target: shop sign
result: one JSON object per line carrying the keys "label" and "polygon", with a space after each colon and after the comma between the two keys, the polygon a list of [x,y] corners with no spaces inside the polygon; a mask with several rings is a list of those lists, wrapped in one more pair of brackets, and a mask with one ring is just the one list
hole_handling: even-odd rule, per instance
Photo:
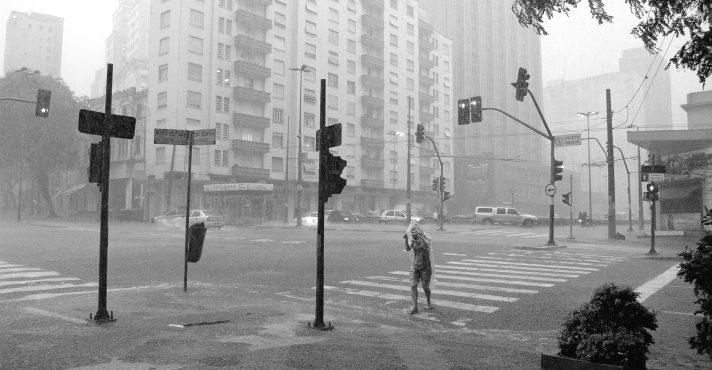
{"label": "shop sign", "polygon": [[204,185],[204,192],[216,192],[239,191],[273,191],[274,189],[273,184],[259,183],[229,183],[225,184],[208,184]]}

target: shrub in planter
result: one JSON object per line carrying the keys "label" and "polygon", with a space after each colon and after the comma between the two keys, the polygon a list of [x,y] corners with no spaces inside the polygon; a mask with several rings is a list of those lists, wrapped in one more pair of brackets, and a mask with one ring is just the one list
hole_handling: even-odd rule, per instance
{"label": "shrub in planter", "polygon": [[636,300],[639,294],[629,287],[620,287],[612,283],[607,283],[595,290],[590,301],[571,313],[564,323],[558,342],[561,355],[599,363],[614,365],[621,365],[632,368],[644,368],[649,346],[654,342],[652,336],[648,330],[655,330],[658,325],[654,314]]}
{"label": "shrub in planter", "polygon": [[693,284],[695,294],[697,298],[696,303],[700,304],[700,309],[695,312],[703,314],[702,318],[696,325],[697,332],[695,336],[689,338],[690,347],[696,349],[698,354],[705,354],[712,359],[712,235],[709,234],[702,237],[697,243],[697,248],[694,250],[685,250],[678,255],[684,260],[680,264],[680,269],[677,275],[682,278],[687,282]]}

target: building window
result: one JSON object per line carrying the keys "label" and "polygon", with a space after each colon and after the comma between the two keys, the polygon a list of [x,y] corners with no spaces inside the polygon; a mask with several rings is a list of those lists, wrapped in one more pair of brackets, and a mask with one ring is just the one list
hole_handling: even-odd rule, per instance
{"label": "building window", "polygon": [[391,33],[390,36],[390,45],[396,47],[398,46],[398,39],[397,35]]}
{"label": "building window", "polygon": [[228,97],[223,97],[223,110],[225,113],[229,113],[230,111],[230,98]]}
{"label": "building window", "polygon": [[159,147],[161,148],[156,148],[155,151],[156,164],[164,164],[165,162],[165,148],[163,147]]}
{"label": "building window", "polygon": [[415,28],[413,24],[409,23],[407,23],[407,35],[410,36],[414,36],[414,28]]}
{"label": "building window", "polygon": [[189,43],[188,48],[189,52],[202,55],[203,53],[203,39],[194,36],[190,36],[189,39]]}
{"label": "building window", "polygon": [[188,70],[187,68],[188,75],[188,79],[194,81],[198,82],[202,82],[202,65],[193,63],[188,63]]}
{"label": "building window", "polygon": [[347,0],[347,9],[352,12],[355,12],[356,10],[356,5],[355,0]]}
{"label": "building window", "polygon": [[217,54],[217,58],[219,59],[223,59],[224,57],[224,47],[225,45],[221,43],[218,43]]}
{"label": "building window", "polygon": [[407,15],[411,17],[414,17],[414,7],[411,5],[407,5]]}
{"label": "building window", "polygon": [[351,74],[355,74],[356,65],[354,61],[350,60],[347,60],[347,72]]}
{"label": "building window", "polygon": [[285,65],[284,61],[278,59],[274,59],[274,61],[272,71],[275,75],[278,75],[283,76],[285,72]]}
{"label": "building window", "polygon": [[225,18],[221,17],[219,17],[218,24],[218,33],[224,33],[225,31]]}
{"label": "building window", "polygon": [[305,32],[310,35],[315,36],[316,36],[317,32],[317,27],[316,23],[312,22],[307,20],[306,22],[305,20]]}
{"label": "building window", "polygon": [[338,75],[332,73],[328,73],[327,80],[328,85],[329,87],[338,88]]}
{"label": "building window", "polygon": [[186,122],[187,127],[192,128],[200,127],[200,120],[188,118],[187,117]]}
{"label": "building window", "polygon": [[222,109],[222,96],[216,96],[216,104],[215,111],[219,113]]}
{"label": "building window", "polygon": [[339,64],[339,57],[338,53],[331,51],[329,51],[328,56],[328,63],[334,65],[338,66]]}
{"label": "building window", "polygon": [[333,23],[338,24],[339,22],[339,12],[338,10],[333,8],[329,8],[329,21]]}
{"label": "building window", "polygon": [[162,64],[164,65],[160,65],[158,69],[158,81],[160,82],[167,81],[168,77],[168,65],[166,64]]}
{"label": "building window", "polygon": [[309,43],[305,43],[305,56],[312,59],[316,58],[316,45],[314,44]]}
{"label": "building window", "polygon": [[166,126],[166,119],[160,119],[156,121],[156,127],[161,128]]}
{"label": "building window", "polygon": [[410,54],[414,54],[414,43],[411,41],[407,41],[407,52]]}
{"label": "building window", "polygon": [[311,67],[304,73],[306,73],[305,78],[309,81],[315,81],[316,79],[316,68],[312,67]]}
{"label": "building window", "polygon": [[355,110],[356,104],[353,102],[346,102],[346,114],[350,116],[355,116]]}
{"label": "building window", "polygon": [[159,55],[163,55],[168,53],[169,51],[169,38],[167,37],[160,39],[159,44]]}
{"label": "building window", "polygon": [[232,21],[228,19],[227,18],[225,25],[225,34],[229,35],[230,37],[232,34]]}
{"label": "building window", "polygon": [[272,148],[278,149],[283,147],[283,134],[281,133],[273,133],[272,136]]}
{"label": "building window", "polygon": [[338,46],[339,42],[339,34],[337,31],[329,29],[329,43],[335,46]]}
{"label": "building window", "polygon": [[414,61],[409,59],[407,61],[407,70],[411,72],[414,72]]}
{"label": "building window", "polygon": [[414,80],[411,78],[407,78],[407,88],[409,91],[413,91],[414,89]]}
{"label": "building window", "polygon": [[356,86],[354,81],[347,81],[347,94],[351,95],[355,95]]}
{"label": "building window", "polygon": [[356,53],[356,44],[355,40],[353,40],[349,39],[348,41],[347,39],[347,51],[350,53]]}
{"label": "building window", "polygon": [[204,26],[204,13],[197,10],[191,9],[190,11],[190,15],[189,22],[191,26],[194,26],[199,28],[203,28]]}
{"label": "building window", "polygon": [[308,128],[314,128],[315,126],[315,115],[312,113],[305,112],[304,115],[304,126]]}
{"label": "building window", "polygon": [[284,85],[276,83],[274,83],[273,86],[273,95],[275,99],[284,99]]}
{"label": "building window", "polygon": [[166,28],[170,26],[170,11],[166,11],[162,13],[161,12],[160,21],[160,28],[162,29]]}
{"label": "building window", "polygon": [[201,94],[200,92],[192,91],[188,90],[190,91],[187,91],[187,107],[190,108],[197,109],[201,109]]}
{"label": "building window", "polygon": [[327,98],[327,104],[328,108],[334,110],[338,110],[338,96],[329,94]]}
{"label": "building window", "polygon": [[396,111],[390,111],[390,120],[389,120],[391,124],[396,125],[398,124],[398,112]]}
{"label": "building window", "polygon": [[191,165],[194,166],[199,166],[200,164],[200,148],[198,147],[192,147],[192,152]]}
{"label": "building window", "polygon": [[352,19],[348,19],[347,22],[347,29],[349,33],[356,33],[356,21]]}
{"label": "building window", "polygon": [[161,92],[157,94],[157,109],[165,109],[167,106],[167,92]]}
{"label": "building window", "polygon": [[272,157],[272,164],[271,171],[274,172],[283,172],[283,166],[284,168],[283,161],[284,163],[283,158],[279,157]]}
{"label": "building window", "polygon": [[274,25],[279,27],[281,28],[285,28],[286,26],[286,17],[283,13],[275,12],[273,21]]}
{"label": "building window", "polygon": [[284,124],[284,110],[280,108],[273,108],[273,113],[272,122],[275,124]]}
{"label": "building window", "polygon": [[390,5],[392,9],[398,9],[398,0],[390,0]]}
{"label": "building window", "polygon": [[355,135],[355,124],[351,123],[347,123],[346,126],[346,136],[350,137],[354,137]]}
{"label": "building window", "polygon": [[306,136],[305,139],[305,147],[310,148],[315,148],[315,139],[314,137]]}
{"label": "building window", "polygon": [[231,46],[226,44],[225,47],[225,49],[224,60],[229,62],[230,60],[231,62]]}
{"label": "building window", "polygon": [[390,53],[390,64],[395,67],[399,66],[398,65],[398,58],[397,54],[393,53]]}
{"label": "building window", "polygon": [[304,102],[308,104],[314,105],[316,102],[316,94],[314,90],[309,89],[305,89],[304,92]]}
{"label": "building window", "polygon": [[339,119],[330,117],[330,118],[327,119],[327,126],[335,125],[338,124],[338,120]]}

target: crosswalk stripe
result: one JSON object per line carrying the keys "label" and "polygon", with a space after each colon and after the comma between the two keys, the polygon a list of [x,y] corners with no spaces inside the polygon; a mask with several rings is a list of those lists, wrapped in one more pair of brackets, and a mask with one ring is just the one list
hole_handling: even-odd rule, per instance
{"label": "crosswalk stripe", "polygon": [[54,271],[41,271],[39,272],[30,272],[16,273],[0,274],[0,279],[22,278],[29,277],[55,276],[59,275],[59,273]]}
{"label": "crosswalk stripe", "polygon": [[47,284],[30,286],[20,287],[14,288],[0,289],[0,294],[3,294],[19,292],[40,291],[56,289],[76,288],[81,287],[95,287],[99,285],[97,283],[93,283],[77,284],[68,283],[64,284],[51,285]]}
{"label": "crosswalk stripe", "polygon": [[584,258],[576,258],[560,256],[543,255],[541,256],[530,256],[527,258],[536,259],[543,259],[548,261],[552,261],[556,258],[556,261],[565,261],[586,262],[595,263],[607,265],[611,263],[617,261],[603,260],[599,260]]}
{"label": "crosswalk stripe", "polygon": [[[446,262],[449,264],[470,266],[474,266],[496,268],[504,268],[516,270],[533,271],[541,271],[543,272],[556,271],[549,268],[528,267],[511,265],[507,266],[502,266],[502,265],[483,262],[484,263],[468,262]],[[563,272],[575,274],[588,274],[592,271],[574,270],[562,270],[557,272]]]}
{"label": "crosswalk stripe", "polygon": [[[437,286],[445,286],[458,288],[473,289],[488,291],[496,291],[512,293],[535,294],[539,292],[537,290],[523,289],[500,287],[483,285],[468,284],[456,283],[451,283],[439,281],[435,282],[435,283],[431,281],[431,285],[434,284]],[[372,279],[379,280],[392,281],[404,283],[409,283],[409,279],[403,279],[394,277],[380,276],[369,276],[365,279]],[[434,279],[437,280],[437,277]]]}
{"label": "crosswalk stripe", "polygon": [[460,256],[466,256],[466,254],[452,253],[442,253],[445,255]]}
{"label": "crosswalk stripe", "polygon": [[28,268],[24,267],[10,268],[4,268],[0,267],[0,274],[7,273],[15,272],[32,271],[41,271],[41,269],[37,268]]}
{"label": "crosswalk stripe", "polygon": [[527,236],[523,236],[523,238],[544,238],[548,236],[547,234],[535,234],[533,235]]}
{"label": "crosswalk stripe", "polygon": [[[492,295],[473,293],[449,290],[438,289],[437,294],[440,295],[448,295],[452,296],[488,300],[506,302],[515,302],[519,298],[513,297],[507,297]],[[346,281],[342,281],[341,284],[346,284],[381,288],[406,291],[411,291],[411,287],[404,285],[384,284],[366,281],[354,280],[350,280]]]}
{"label": "crosswalk stripe", "polygon": [[[437,306],[469,311],[481,312],[486,313],[491,313],[497,311],[499,307],[476,305],[465,303],[443,300],[433,300],[433,304]],[[383,293],[365,290],[361,290],[346,288],[337,290],[346,294],[363,296],[377,298],[387,300],[394,300],[409,301],[412,299],[407,296],[387,293]]]}
{"label": "crosswalk stripe", "polygon": [[565,277],[574,278],[579,276],[579,274],[568,274],[550,273],[533,271],[529,271],[510,269],[497,269],[491,268],[469,267],[465,267],[446,265],[436,265],[436,267],[442,268],[472,271],[497,272],[510,273],[535,275],[548,276]]}
{"label": "crosswalk stripe", "polygon": [[565,279],[554,278],[548,277],[541,277],[521,275],[513,275],[497,273],[472,272],[468,271],[460,271],[452,269],[447,269],[443,270],[439,270],[437,271],[449,274],[460,274],[474,276],[492,277],[503,278],[509,278],[529,280],[538,281],[563,282],[568,281]]}
{"label": "crosswalk stripe", "polygon": [[95,289],[90,291],[74,291],[58,293],[43,293],[27,295],[23,297],[15,299],[0,301],[0,303],[7,302],[12,302],[34,300],[40,300],[53,298],[68,295],[91,294],[96,294],[97,292]]}
{"label": "crosswalk stripe", "polygon": [[516,233],[515,233],[507,235],[508,236],[523,236],[534,235],[536,234],[528,233],[522,233],[518,232]]}
{"label": "crosswalk stripe", "polygon": [[597,271],[600,270],[595,268],[579,267],[564,266],[554,265],[549,265],[526,263],[507,262],[499,261],[494,261],[471,259],[465,259],[462,261],[473,262],[483,262],[496,264],[509,265],[521,266],[544,267],[548,268],[569,269],[573,269],[593,271]]}
{"label": "crosswalk stripe", "polygon": [[[553,287],[555,284],[533,282],[516,280],[504,280],[500,279],[480,278],[457,276],[438,274],[437,277],[439,279],[451,279],[467,281],[472,281],[493,283],[497,283],[513,285],[531,286],[542,287]],[[401,275],[409,275],[409,272],[405,271],[392,271],[394,272],[389,272],[390,274]]]}
{"label": "crosswalk stripe", "polygon": [[69,281],[73,281],[80,280],[79,278],[71,277],[61,277],[59,278],[47,278],[43,279],[25,280],[11,280],[0,282],[0,287],[5,286],[23,284],[32,284],[42,282],[48,282]]}
{"label": "crosswalk stripe", "polygon": [[15,267],[25,267],[22,265],[12,264],[4,263],[0,263],[0,269]]}
{"label": "crosswalk stripe", "polygon": [[[585,262],[575,262],[559,261],[555,261],[556,263],[567,264],[572,264],[588,266],[606,267],[608,265],[606,264],[597,264]],[[521,259],[503,257],[481,256],[477,258],[490,259],[502,260],[511,261],[518,261]]]}
{"label": "crosswalk stripe", "polygon": [[576,253],[576,254],[568,252],[550,252],[546,254],[549,254],[562,255],[575,257],[573,256],[581,256],[593,258],[600,258],[619,261],[624,261],[625,259],[626,258],[620,257],[607,256],[588,254],[580,254]]}

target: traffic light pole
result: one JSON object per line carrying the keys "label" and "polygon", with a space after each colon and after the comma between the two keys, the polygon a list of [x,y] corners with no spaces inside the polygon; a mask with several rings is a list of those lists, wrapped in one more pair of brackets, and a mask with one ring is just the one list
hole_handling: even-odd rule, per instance
{"label": "traffic light pole", "polygon": [[573,197],[573,176],[574,175],[570,174],[570,190],[569,197],[570,219],[570,234],[568,238],[570,240],[575,240],[572,230],[573,230]]}
{"label": "traffic light pole", "polygon": [[438,216],[437,223],[438,221],[438,231],[444,231],[443,224],[443,215],[444,191],[444,187],[442,181],[444,178],[444,174],[443,163],[438,150],[437,146],[434,141],[431,137],[427,135],[422,135],[429,139],[432,144],[439,162],[440,166],[440,181],[438,181],[438,192],[439,198],[438,196],[439,201]]}
{"label": "traffic light pole", "polygon": [[655,249],[655,240],[656,218],[656,212],[655,201],[651,201],[650,203],[651,215],[651,245],[648,254],[653,255],[657,254],[656,250]]}
{"label": "traffic light pole", "polygon": [[408,102],[407,141],[407,161],[406,165],[407,169],[406,173],[407,177],[406,182],[406,221],[409,225],[411,221],[411,169],[410,165],[411,161],[411,111],[412,99],[410,95],[408,97]]}

